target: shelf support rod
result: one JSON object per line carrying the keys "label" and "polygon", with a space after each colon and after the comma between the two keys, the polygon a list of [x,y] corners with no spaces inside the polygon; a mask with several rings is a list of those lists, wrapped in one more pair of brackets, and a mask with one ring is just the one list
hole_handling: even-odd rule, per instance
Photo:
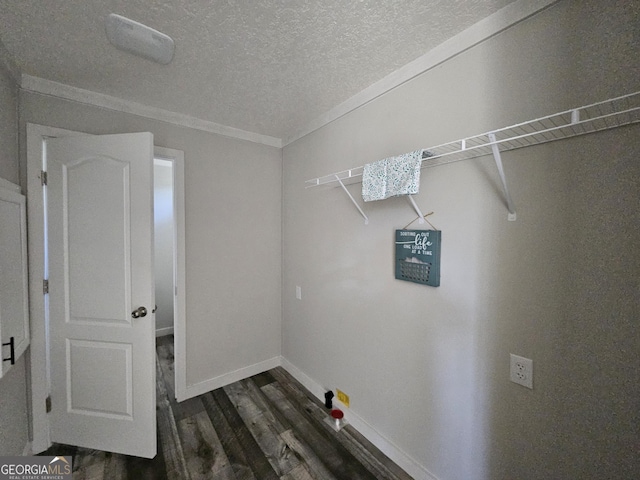
{"label": "shelf support rod", "polygon": [[419,218],[418,220],[420,224],[424,224],[425,222],[424,216],[412,196],[413,195],[407,195],[408,198],[413,207],[417,214],[418,214]]}
{"label": "shelf support rod", "polygon": [[334,175],[336,179],[339,183],[342,188],[346,193],[352,202],[358,210],[364,219],[365,221],[365,225],[368,225],[369,220],[367,216],[362,209],[355,200],[342,181],[338,176],[339,175]]}
{"label": "shelf support rod", "polygon": [[501,157],[500,151],[497,143],[496,142],[496,138],[494,133],[489,133],[488,136],[491,143],[491,146],[494,158],[502,184],[505,197],[507,204],[508,212],[508,221],[515,221],[517,217],[514,205],[508,188]]}

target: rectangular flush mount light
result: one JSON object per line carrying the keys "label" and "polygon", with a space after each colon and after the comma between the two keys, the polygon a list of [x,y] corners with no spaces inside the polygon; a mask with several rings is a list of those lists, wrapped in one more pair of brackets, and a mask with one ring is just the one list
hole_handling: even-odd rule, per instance
{"label": "rectangular flush mount light", "polygon": [[165,65],[171,62],[175,48],[173,39],[167,35],[140,23],[116,14],[110,14],[107,18],[105,23],[107,36],[110,42],[119,49],[138,55]]}

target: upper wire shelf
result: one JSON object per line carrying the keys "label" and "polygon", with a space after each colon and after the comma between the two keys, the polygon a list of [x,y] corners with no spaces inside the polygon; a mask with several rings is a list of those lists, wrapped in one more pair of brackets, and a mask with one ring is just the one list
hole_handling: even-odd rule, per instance
{"label": "upper wire shelf", "polygon": [[[591,104],[485,133],[432,147],[427,149],[432,155],[422,160],[422,168],[446,164],[492,154],[494,144],[503,152],[614,128],[640,122],[640,91],[634,93]],[[346,184],[361,182],[364,167],[362,166],[305,181],[307,188],[335,183]]]}

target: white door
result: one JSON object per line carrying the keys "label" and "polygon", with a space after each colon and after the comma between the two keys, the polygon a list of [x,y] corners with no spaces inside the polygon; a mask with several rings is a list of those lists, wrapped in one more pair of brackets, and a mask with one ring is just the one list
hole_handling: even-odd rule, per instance
{"label": "white door", "polygon": [[47,139],[46,150],[47,164],[49,283],[52,407],[50,416],[51,438],[54,442],[149,458],[156,456],[155,343],[153,260],[153,136],[149,133]]}

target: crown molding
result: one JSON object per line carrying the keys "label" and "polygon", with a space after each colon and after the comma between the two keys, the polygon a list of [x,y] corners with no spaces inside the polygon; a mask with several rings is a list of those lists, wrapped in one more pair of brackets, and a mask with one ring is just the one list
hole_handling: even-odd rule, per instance
{"label": "crown molding", "polygon": [[20,86],[23,91],[60,98],[87,105],[95,106],[119,112],[127,113],[180,126],[185,127],[278,148],[282,148],[282,140],[278,138],[247,131],[196,118],[191,116],[141,104],[120,98],[83,89],[29,75],[22,75]]}
{"label": "crown molding", "polygon": [[558,2],[559,0],[519,0],[506,6],[439,45],[422,56],[393,72],[310,122],[300,130],[283,139],[283,146],[290,144],[320,128],[361,107],[390,91],[480,43],[521,22]]}

